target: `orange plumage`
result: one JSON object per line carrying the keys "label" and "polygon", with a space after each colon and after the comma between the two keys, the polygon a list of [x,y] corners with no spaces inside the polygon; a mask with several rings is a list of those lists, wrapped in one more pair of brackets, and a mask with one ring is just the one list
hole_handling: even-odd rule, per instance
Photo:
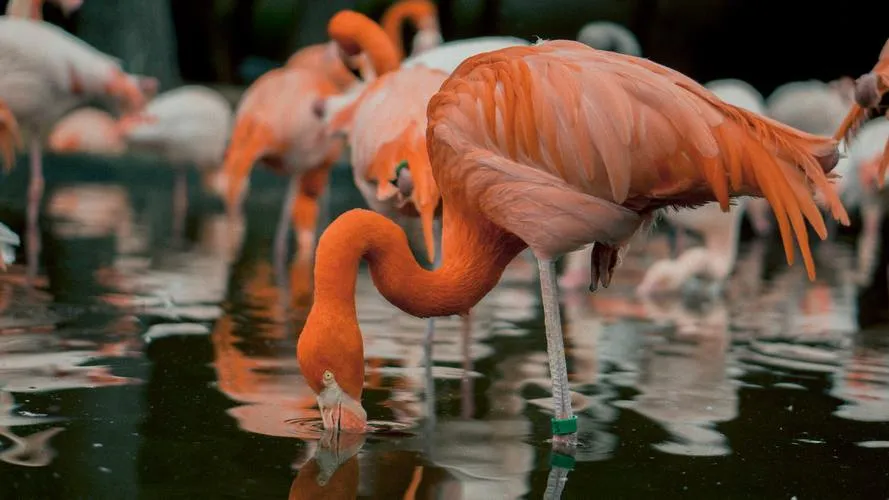
{"label": "orange plumage", "polygon": [[3,167],[7,172],[11,170],[14,165],[16,149],[21,149],[23,145],[18,125],[16,120],[10,109],[0,100],[0,157],[3,161]]}
{"label": "orange plumage", "polygon": [[427,147],[443,207],[443,263],[434,272],[423,269],[412,259],[404,233],[393,223],[374,212],[355,210],[343,214],[328,227],[319,242],[315,272],[315,301],[299,340],[298,359],[309,386],[329,403],[335,394],[343,408],[361,399],[364,363],[361,336],[355,310],[355,278],[360,260],[367,260],[374,283],[388,301],[416,317],[434,317],[466,312],[496,285],[506,265],[523,249],[530,246],[540,262],[556,414],[561,419],[571,418],[555,286],[554,258],[593,242],[593,281],[607,286],[621,250],[658,209],[673,206],[693,207],[715,200],[727,211],[732,196],[766,196],[776,213],[790,263],[793,258],[792,229],[796,233],[810,276],[815,276],[804,219],[824,238],[825,226],[813,198],[813,186],[823,192],[833,216],[848,224],[848,218],[827,175],[839,159],[834,139],[811,135],[725,103],[696,82],[675,71],[641,58],[596,50],[574,41],[551,41],[528,47],[513,47],[477,55],[464,61],[431,99],[428,106]]}
{"label": "orange plumage", "polygon": [[428,0],[401,0],[389,7],[384,13],[380,20],[380,25],[394,45],[399,59],[403,59],[406,55],[402,39],[401,27],[405,20],[410,20],[418,32],[424,32],[439,33],[438,13],[436,5]]}

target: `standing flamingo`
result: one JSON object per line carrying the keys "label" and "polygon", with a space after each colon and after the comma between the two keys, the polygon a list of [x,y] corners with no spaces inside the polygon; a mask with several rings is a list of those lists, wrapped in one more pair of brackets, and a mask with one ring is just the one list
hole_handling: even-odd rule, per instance
{"label": "standing flamingo", "polygon": [[593,49],[574,41],[554,41],[486,53],[465,60],[429,102],[427,138],[433,172],[443,203],[443,263],[433,272],[420,267],[410,253],[405,234],[390,219],[371,211],[354,209],[338,217],[321,236],[316,255],[315,299],[298,342],[297,357],[304,377],[317,396],[325,427],[354,432],[366,431],[366,414],[360,403],[364,379],[363,343],[355,309],[355,284],[360,260],[367,260],[374,283],[388,301],[412,315],[427,318],[467,312],[496,285],[506,265],[527,246],[538,259],[554,402],[554,443],[569,444],[576,441],[576,419],[571,408],[555,278],[554,259],[593,241],[591,284],[607,286],[626,242],[652,219],[656,210],[671,206],[693,207],[714,200],[728,211],[730,198],[745,195],[765,196],[775,206],[789,264],[793,262],[795,233],[810,279],[814,279],[814,266],[807,238],[806,218],[822,238],[826,235],[823,219],[812,198],[812,185],[827,194],[834,216],[848,224],[848,217],[826,175],[838,160],[835,140],[811,135],[722,102],[699,84],[677,72],[644,59]]}
{"label": "standing flamingo", "polygon": [[402,26],[405,20],[410,20],[417,31],[413,41],[412,55],[418,55],[439,45],[443,42],[439,24],[437,6],[429,0],[399,0],[386,10],[380,20],[380,25],[395,46],[397,56],[402,60],[405,56],[405,48],[402,39]]}
{"label": "standing flamingo", "polygon": [[56,123],[49,137],[49,149],[58,153],[70,153],[81,152],[98,155],[113,156],[119,156],[125,152],[127,146],[120,133],[117,120],[109,113],[93,107],[82,107],[68,114]]}
{"label": "standing flamingo", "polygon": [[187,165],[195,165],[201,173],[205,188],[217,190],[216,177],[221,166],[231,130],[232,110],[228,100],[217,91],[200,85],[186,85],[161,94],[149,101],[141,115],[122,118],[118,126],[130,147],[155,152],[176,167],[173,206],[174,220],[173,229],[174,239],[180,240],[183,235],[188,206]]}
{"label": "standing flamingo", "polygon": [[30,137],[31,176],[28,197],[26,237],[27,265],[27,279],[30,284],[37,275],[40,251],[40,235],[38,231],[38,213],[44,185],[42,169],[42,138],[59,117],[82,102],[94,97],[112,97],[121,101],[132,111],[141,109],[145,100],[138,79],[123,72],[118,61],[100,52],[56,26],[40,21],[3,16],[0,20],[0,49],[4,70],[0,77],[0,100],[4,100]]}
{"label": "standing flamingo", "polygon": [[[291,176],[290,185],[275,239],[275,263],[283,263],[287,241],[288,219],[292,219],[297,238],[297,259],[291,271],[292,287],[302,295],[306,294],[310,285],[311,265],[315,244],[315,227],[318,210],[317,200],[326,186],[330,167],[339,158],[342,148],[341,141],[329,137],[322,122],[312,109],[315,101],[338,92],[337,86],[325,73],[314,68],[288,67],[268,72],[251,85],[244,94],[236,113],[234,129],[222,170],[221,182],[226,185],[226,203],[231,214],[235,211],[254,162],[262,160],[276,172]],[[372,39],[365,46],[379,47],[380,53],[370,54],[377,74],[382,74],[397,66],[398,62],[390,43],[374,43],[373,36],[386,36],[382,33],[367,33],[361,35]]]}

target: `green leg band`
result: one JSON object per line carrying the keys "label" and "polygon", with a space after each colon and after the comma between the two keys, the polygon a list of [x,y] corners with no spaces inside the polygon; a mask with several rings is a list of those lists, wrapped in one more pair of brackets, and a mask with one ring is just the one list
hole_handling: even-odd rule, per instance
{"label": "green leg band", "polygon": [[573,470],[575,465],[575,458],[572,456],[561,454],[562,453],[553,452],[550,457],[550,466],[569,470]]}
{"label": "green leg band", "polygon": [[552,431],[554,435],[569,435],[577,432],[577,416],[573,416],[568,419],[559,419],[553,418],[551,421]]}

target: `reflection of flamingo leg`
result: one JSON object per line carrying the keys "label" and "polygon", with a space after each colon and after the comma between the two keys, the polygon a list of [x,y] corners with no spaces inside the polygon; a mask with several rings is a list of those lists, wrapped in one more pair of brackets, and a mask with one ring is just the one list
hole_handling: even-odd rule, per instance
{"label": "reflection of flamingo leg", "polygon": [[49,439],[65,429],[61,427],[54,427],[23,437],[15,435],[5,427],[0,427],[0,434],[13,442],[12,447],[0,452],[0,460],[14,465],[32,467],[42,467],[48,465],[56,453],[49,445]]}
{"label": "reflection of flamingo leg", "polygon": [[562,498],[562,493],[567,481],[569,469],[553,466],[548,475],[546,489],[543,498],[546,500],[557,500]]}
{"label": "reflection of flamingo leg", "polygon": [[461,418],[471,418],[474,412],[473,385],[473,380],[471,374],[473,367],[473,362],[471,356],[471,320],[470,311],[467,314],[461,317],[461,332],[463,364],[463,368],[464,372],[461,381],[461,397],[462,401],[461,408]]}
{"label": "reflection of flamingo leg", "polygon": [[176,245],[180,244],[184,240],[185,226],[188,208],[188,196],[187,171],[182,167],[178,167],[175,172],[173,200],[173,238]]}
{"label": "reflection of flamingo leg", "polygon": [[435,391],[434,378],[432,372],[433,365],[432,352],[434,329],[434,318],[428,318],[424,341],[425,367],[426,387],[427,425],[431,431],[435,424]]}
{"label": "reflection of flamingo leg", "polygon": [[30,287],[36,278],[39,266],[39,259],[41,251],[41,237],[38,224],[40,205],[44,190],[44,179],[42,165],[42,151],[39,136],[35,134],[31,139],[30,154],[30,171],[31,177],[28,190],[26,217],[26,227],[27,237],[26,241],[27,259],[27,269],[26,280]]}

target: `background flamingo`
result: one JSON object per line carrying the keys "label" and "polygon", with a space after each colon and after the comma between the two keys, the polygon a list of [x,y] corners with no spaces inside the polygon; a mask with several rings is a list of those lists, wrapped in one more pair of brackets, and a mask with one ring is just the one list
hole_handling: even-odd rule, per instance
{"label": "background flamingo", "polygon": [[232,126],[232,110],[228,101],[218,92],[207,87],[196,85],[188,85],[160,94],[149,102],[141,115],[123,118],[119,124],[120,132],[132,149],[155,152],[176,167],[176,177],[173,201],[174,222],[173,231],[175,239],[179,240],[183,234],[188,206],[187,165],[195,165],[202,176],[205,188],[222,194],[216,178],[221,167]]}
{"label": "background flamingo", "polygon": [[402,60],[405,56],[405,48],[402,39],[402,25],[406,20],[410,20],[417,32],[414,37],[413,42],[412,55],[418,55],[441,44],[443,40],[439,26],[437,6],[429,0],[400,0],[388,8],[381,17],[380,24],[394,45],[397,56]]}
{"label": "background flamingo", "polygon": [[636,56],[642,56],[641,46],[633,33],[622,25],[616,23],[605,21],[596,21],[588,23],[582,27],[577,36],[577,41],[596,49],[609,51]]}
{"label": "background flamingo", "polygon": [[83,107],[70,113],[56,123],[49,137],[49,149],[58,153],[71,153],[80,152],[98,155],[111,156],[118,156],[126,152],[127,146],[117,125],[117,119],[105,111],[91,107]]}
{"label": "background flamingo", "polygon": [[330,225],[319,242],[315,278],[315,300],[299,339],[297,354],[302,373],[317,396],[325,427],[364,431],[367,416],[360,404],[364,377],[363,343],[355,312],[355,278],[360,260],[367,259],[375,284],[388,301],[414,316],[431,317],[466,312],[496,285],[505,266],[527,246],[538,258],[553,389],[556,443],[572,443],[576,434],[576,421],[571,407],[555,281],[554,258],[594,241],[592,287],[609,284],[620,253],[630,238],[651,221],[654,211],[669,206],[696,206],[716,199],[728,211],[730,196],[763,194],[776,206],[789,263],[793,261],[792,231],[796,234],[810,278],[815,274],[803,219],[808,219],[822,239],[826,235],[823,220],[812,199],[810,182],[827,195],[834,216],[848,223],[847,216],[825,174],[837,163],[836,141],[813,136],[724,103],[706,89],[681,74],[644,59],[595,50],[577,42],[555,41],[528,47],[514,47],[469,58],[429,102],[427,136],[433,171],[443,202],[443,263],[434,271],[423,270],[411,256],[404,233],[386,217],[364,210],[347,211]]}
{"label": "background flamingo", "polygon": [[[283,263],[288,231],[287,220],[292,220],[297,237],[297,260],[292,267],[291,284],[299,295],[305,295],[310,287],[309,279],[315,244],[315,226],[318,213],[317,201],[326,186],[330,168],[342,153],[342,142],[326,135],[324,125],[312,108],[315,101],[338,92],[337,86],[325,73],[314,68],[288,67],[269,72],[258,79],[244,94],[237,110],[234,129],[223,168],[220,184],[225,191],[230,214],[235,211],[254,162],[262,160],[277,172],[291,176],[291,180],[275,239],[275,262]],[[376,65],[375,72],[380,75],[399,64],[389,43],[389,51],[372,58]]]}
{"label": "background flamingo", "polygon": [[[144,104],[145,99],[136,79],[123,72],[117,60],[103,54],[57,27],[44,22],[3,16],[0,20],[0,53],[4,54],[4,71],[0,76],[0,100],[5,101],[30,139],[31,176],[28,197],[26,237],[27,265],[27,277],[29,284],[35,277],[38,269],[40,250],[40,236],[37,227],[40,202],[44,188],[41,142],[57,119],[80,103],[92,97],[111,97],[124,103],[129,110],[139,110]],[[32,49],[36,46],[43,47],[39,52]]]}

